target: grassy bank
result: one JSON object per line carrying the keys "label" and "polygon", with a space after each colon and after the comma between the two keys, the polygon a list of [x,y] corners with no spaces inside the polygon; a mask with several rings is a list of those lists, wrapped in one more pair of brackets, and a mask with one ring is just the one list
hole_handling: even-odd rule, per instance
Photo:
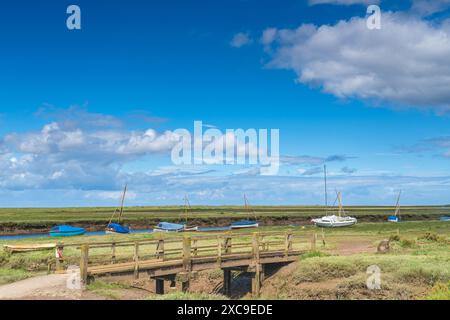
{"label": "grassy bank", "polygon": [[[385,223],[361,223],[350,228],[334,229],[324,229],[325,245],[321,240],[322,230],[311,226],[303,228],[285,227],[263,227],[256,231],[290,231],[298,235],[307,235],[314,231],[319,235],[318,251],[309,253],[302,257],[299,263],[287,267],[275,273],[266,280],[262,290],[263,298],[292,299],[415,299],[439,299],[448,295],[447,289],[450,278],[450,223],[426,221],[421,222]],[[48,267],[54,260],[54,250],[10,255],[0,251],[0,284],[12,282],[34,275],[45,273]],[[167,299],[216,299],[221,298],[217,288],[222,280],[219,272],[212,270],[202,274],[203,285],[194,286],[191,294],[185,295],[175,292],[163,297],[156,297],[145,291],[135,294],[131,298]],[[128,284],[105,284],[99,282],[89,287],[91,293],[109,299],[130,298],[126,293],[134,289]],[[153,238],[160,235],[148,233],[144,234],[94,236],[83,236],[65,239],[66,243],[78,243],[130,239],[137,240]],[[382,290],[370,291],[365,286],[366,272],[369,265],[378,265],[382,272]],[[391,252],[387,254],[375,254],[376,246],[379,241],[388,238],[393,239]],[[67,265],[79,263],[79,250],[73,247],[63,250]],[[13,244],[46,243],[56,240],[47,238],[14,240]],[[245,278],[234,282],[238,292],[250,284]],[[247,239],[254,230],[240,230],[233,232]],[[247,293],[241,292],[234,298],[249,298]],[[182,237],[184,234],[167,234],[166,237]],[[121,254],[131,257],[133,253],[131,249]],[[0,245],[11,244],[11,241],[0,241]],[[347,248],[357,250],[348,255]],[[363,250],[358,247],[361,243]]]}
{"label": "grassy bank", "polygon": [[[79,225],[95,230],[103,227],[109,220],[114,208],[102,207],[84,208],[0,208],[0,231],[9,232],[31,228],[44,231],[50,226],[67,223]],[[298,222],[300,223],[308,221],[312,218],[322,216],[326,210],[321,206],[279,206],[275,207],[255,206],[253,208],[259,221],[266,225],[286,224]],[[166,207],[129,207],[125,208],[124,222],[133,226],[142,227],[152,227],[160,221],[180,222],[184,220],[182,207],[168,206]],[[248,217],[247,213],[242,207],[232,206],[193,206],[190,215],[190,222],[204,226],[213,225],[227,225],[232,221]],[[402,208],[401,214],[404,220],[421,220],[428,219],[435,220],[444,215],[450,215],[450,206],[412,206]],[[394,208],[381,206],[372,207],[355,206],[346,208],[347,213],[365,222],[385,221],[386,217],[394,212]]]}

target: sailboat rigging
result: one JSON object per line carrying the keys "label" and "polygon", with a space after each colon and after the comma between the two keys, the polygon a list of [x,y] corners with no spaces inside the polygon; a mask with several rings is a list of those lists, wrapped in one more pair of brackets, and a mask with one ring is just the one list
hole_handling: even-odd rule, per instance
{"label": "sailboat rigging", "polygon": [[397,198],[396,206],[395,210],[394,215],[389,216],[388,219],[389,222],[399,222],[400,220],[400,199],[402,191],[400,191]]}
{"label": "sailboat rigging", "polygon": [[326,166],[324,166],[324,170],[325,192],[325,206],[326,216],[316,219],[311,220],[316,226],[321,227],[340,227],[349,226],[353,225],[357,223],[357,219],[353,217],[343,216],[345,213],[342,203],[342,193],[336,190],[337,197],[335,201],[339,202],[338,203],[338,215],[328,215],[328,209],[326,177]]}
{"label": "sailboat rigging", "polygon": [[187,195],[185,195],[184,200],[184,208],[185,220],[184,231],[196,231],[198,230],[198,226],[189,226],[188,223],[189,213],[191,209],[191,206]]}
{"label": "sailboat rigging", "polygon": [[[250,206],[246,195],[244,193],[244,207],[247,213],[247,220],[242,220],[231,223],[231,229],[248,228],[254,228],[259,226],[259,224],[257,221],[255,212]],[[251,215],[253,215],[255,220],[251,220]]]}
{"label": "sailboat rigging", "polygon": [[[122,225],[121,224],[123,213],[124,202],[127,190],[127,183],[125,186],[121,197],[120,208],[116,208],[113,213],[107,226],[105,230],[106,233],[114,233],[125,234],[130,233],[130,232],[129,228]],[[117,223],[114,223],[113,220],[116,214],[118,214],[118,218]]]}

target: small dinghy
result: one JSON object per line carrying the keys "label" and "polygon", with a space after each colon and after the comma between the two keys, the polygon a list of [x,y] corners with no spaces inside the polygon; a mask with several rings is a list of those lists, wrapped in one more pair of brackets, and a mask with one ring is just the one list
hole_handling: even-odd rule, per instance
{"label": "small dinghy", "polygon": [[[122,234],[126,234],[130,233],[130,231],[128,227],[121,225],[121,220],[123,213],[123,209],[125,196],[127,191],[127,185],[125,185],[121,200],[120,208],[116,208],[113,213],[109,222],[105,229],[105,232],[110,234],[113,233]],[[118,212],[118,221],[119,222],[115,223],[112,222],[114,217]]]}
{"label": "small dinghy", "polygon": [[231,223],[231,229],[250,228],[255,228],[259,227],[259,223],[257,221],[249,220],[242,220],[238,221]]}
{"label": "small dinghy", "polygon": [[393,222],[395,223],[400,221],[400,205],[399,200],[400,202],[401,191],[400,191],[397,199],[396,208],[394,213],[395,214],[388,217],[388,222]]}
{"label": "small dinghy", "polygon": [[[248,216],[248,219],[246,219],[238,221],[231,223],[230,228],[233,229],[251,228],[255,228],[259,227],[259,223],[258,223],[256,218],[256,214],[251,208],[247,199],[246,195],[244,193],[244,207],[247,212]],[[255,216],[254,217],[254,220],[250,219],[251,215]]]}
{"label": "small dinghy", "polygon": [[26,252],[37,251],[54,249],[56,246],[55,242],[54,244],[50,244],[22,245],[4,245],[4,251],[11,253],[17,253]]}
{"label": "small dinghy", "polygon": [[115,223],[109,223],[106,228],[106,233],[113,233],[126,234],[130,233],[130,232],[129,228],[119,224]]}
{"label": "small dinghy", "polygon": [[153,232],[178,232],[185,231],[185,225],[174,223],[164,222],[160,222],[153,230]]}
{"label": "small dinghy", "polygon": [[50,229],[49,235],[52,237],[62,237],[75,236],[82,235],[86,232],[84,228],[74,227],[66,225],[60,225],[62,226],[57,226]]}

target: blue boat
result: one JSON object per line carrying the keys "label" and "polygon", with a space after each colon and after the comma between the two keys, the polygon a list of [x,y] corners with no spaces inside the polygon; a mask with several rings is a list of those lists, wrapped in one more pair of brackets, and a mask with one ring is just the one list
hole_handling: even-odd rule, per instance
{"label": "blue boat", "polygon": [[440,221],[449,222],[450,222],[450,216],[444,216],[440,218]]}
{"label": "blue boat", "polygon": [[113,233],[126,234],[130,233],[130,232],[129,228],[124,226],[117,223],[109,223],[106,228],[105,232],[108,233]]}
{"label": "blue boat", "polygon": [[179,232],[184,231],[185,227],[185,225],[174,223],[164,222],[160,222],[154,229],[153,231],[156,232]]}
{"label": "blue boat", "polygon": [[399,222],[399,217],[395,216],[389,216],[388,218],[388,222]]}
{"label": "blue boat", "polygon": [[84,228],[74,227],[66,225],[60,225],[62,226],[57,226],[50,229],[49,235],[52,237],[64,237],[82,235],[87,231]]}
{"label": "blue boat", "polygon": [[[125,185],[121,200],[120,208],[116,208],[108,224],[105,229],[106,234],[107,233],[111,233],[126,234],[130,233],[130,229],[127,227],[120,224],[123,213],[123,210],[125,197],[127,190],[127,185]],[[113,219],[116,214],[117,212],[118,214],[118,219],[117,223],[112,223]]]}
{"label": "blue boat", "polygon": [[395,210],[394,215],[389,216],[387,220],[388,222],[392,222],[396,223],[400,221],[400,200],[401,194],[402,192],[400,191],[397,199],[396,206]]}

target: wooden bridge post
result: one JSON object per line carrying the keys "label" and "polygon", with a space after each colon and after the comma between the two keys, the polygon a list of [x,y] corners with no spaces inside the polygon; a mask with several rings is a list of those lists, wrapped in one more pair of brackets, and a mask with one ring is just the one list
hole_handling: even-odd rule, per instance
{"label": "wooden bridge post", "polygon": [[193,256],[196,257],[198,254],[197,239],[193,239],[192,242],[193,242],[192,251]]}
{"label": "wooden bridge post", "polygon": [[259,248],[260,246],[259,237],[259,233],[255,232],[253,235],[252,244],[252,248],[254,264],[255,271],[253,272],[252,281],[252,295],[255,297],[259,296],[261,283],[261,271],[260,256],[260,252]]}
{"label": "wooden bridge post", "polygon": [[63,267],[64,259],[63,255],[64,245],[60,242],[58,242],[56,246],[56,261],[55,268],[56,273],[63,273],[64,271],[64,265]]}
{"label": "wooden bridge post", "polygon": [[259,241],[259,234],[258,232],[254,232],[253,234],[252,243],[252,248],[253,258],[255,262],[255,263],[259,263],[260,258],[259,251],[260,244]]}
{"label": "wooden bridge post", "polygon": [[135,264],[134,269],[134,278],[137,279],[139,278],[139,242],[136,241],[134,247],[134,257],[133,259]]}
{"label": "wooden bridge post", "polygon": [[285,232],[285,257],[287,258],[289,255],[289,251],[293,250],[292,249],[292,233]]}
{"label": "wooden bridge post", "polygon": [[221,265],[222,257],[222,242],[223,240],[221,236],[217,236],[217,262],[219,266]]}
{"label": "wooden bridge post", "polygon": [[164,239],[162,238],[160,239],[159,239],[157,244],[156,251],[156,258],[164,260],[165,259],[164,246]]}
{"label": "wooden bridge post", "polygon": [[316,233],[313,233],[311,236],[311,251],[315,251],[316,249],[316,240],[317,236]]}
{"label": "wooden bridge post", "polygon": [[224,253],[227,254],[231,254],[232,250],[232,237],[228,235],[224,238]]}
{"label": "wooden bridge post", "polygon": [[253,273],[252,282],[252,296],[254,297],[258,297],[260,293],[261,284],[262,276],[261,278],[262,272],[262,265],[258,263],[258,264],[255,265],[255,272]]}
{"label": "wooden bridge post", "polygon": [[155,293],[160,295],[164,294],[164,279],[160,278],[156,278],[155,281]]}
{"label": "wooden bridge post", "polygon": [[229,269],[223,269],[224,282],[223,283],[223,294],[226,296],[230,296],[231,294],[231,279],[232,281],[231,270]]}
{"label": "wooden bridge post", "polygon": [[191,274],[191,238],[188,236],[183,238],[183,267],[185,271],[186,275],[183,280],[182,283],[182,291],[186,293],[189,289],[189,285]]}
{"label": "wooden bridge post", "polygon": [[88,271],[89,251],[89,245],[85,244],[81,246],[81,251],[80,270],[80,274],[81,284],[84,286],[88,284]]}

